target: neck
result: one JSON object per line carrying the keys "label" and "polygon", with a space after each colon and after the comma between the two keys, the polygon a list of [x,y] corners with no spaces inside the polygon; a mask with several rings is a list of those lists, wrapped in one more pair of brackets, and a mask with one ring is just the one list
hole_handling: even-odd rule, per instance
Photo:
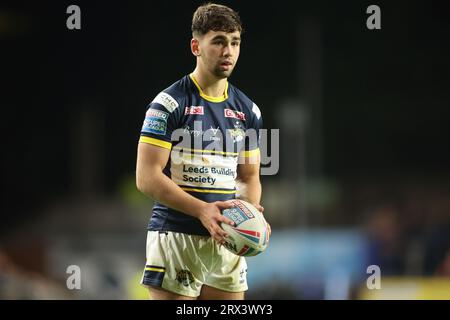
{"label": "neck", "polygon": [[226,78],[219,79],[213,75],[209,73],[203,72],[198,67],[194,70],[192,74],[195,79],[201,88],[204,94],[213,97],[220,97],[224,96],[227,80]]}

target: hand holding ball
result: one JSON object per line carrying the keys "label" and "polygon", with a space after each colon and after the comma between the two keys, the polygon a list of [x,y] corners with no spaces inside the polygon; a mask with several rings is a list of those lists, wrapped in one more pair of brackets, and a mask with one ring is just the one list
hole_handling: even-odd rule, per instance
{"label": "hand holding ball", "polygon": [[253,205],[245,201],[236,199],[237,200],[232,200],[234,207],[222,210],[222,214],[233,221],[236,225],[232,226],[222,223],[221,226],[228,234],[224,246],[230,251],[239,256],[254,256],[263,252],[267,247],[269,239],[269,232],[268,225],[262,213],[257,210]]}

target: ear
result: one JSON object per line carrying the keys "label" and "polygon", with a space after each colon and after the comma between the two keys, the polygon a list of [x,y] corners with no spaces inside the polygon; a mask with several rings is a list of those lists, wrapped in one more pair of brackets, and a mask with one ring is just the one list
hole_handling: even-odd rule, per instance
{"label": "ear", "polygon": [[191,51],[194,56],[200,56],[200,47],[199,40],[195,38],[192,38],[191,41],[190,46],[191,44]]}

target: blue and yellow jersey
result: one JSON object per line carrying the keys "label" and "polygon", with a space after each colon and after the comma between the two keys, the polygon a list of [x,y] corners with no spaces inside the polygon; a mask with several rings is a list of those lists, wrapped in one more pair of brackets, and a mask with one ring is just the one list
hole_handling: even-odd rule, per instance
{"label": "blue and yellow jersey", "polygon": [[[207,202],[223,201],[235,198],[238,158],[248,157],[259,153],[259,130],[262,126],[261,110],[246,95],[228,82],[223,97],[211,97],[204,94],[192,75],[188,75],[158,94],[148,106],[139,142],[147,143],[171,150],[170,158],[163,172],[182,189],[195,197]],[[172,231],[200,235],[210,235],[199,220],[170,208],[156,201],[148,228],[149,230]]]}

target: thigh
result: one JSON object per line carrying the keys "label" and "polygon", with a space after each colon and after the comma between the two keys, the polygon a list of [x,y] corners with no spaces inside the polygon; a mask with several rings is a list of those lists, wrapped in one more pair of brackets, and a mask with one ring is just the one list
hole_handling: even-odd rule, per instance
{"label": "thigh", "polygon": [[211,287],[212,286],[204,285],[203,284],[200,296],[197,298],[200,300],[243,300],[244,298],[244,292],[230,292]]}
{"label": "thigh", "polygon": [[177,294],[163,289],[150,286],[148,286],[150,300],[196,300],[196,298]]}
{"label": "thigh", "polygon": [[[231,293],[236,293],[240,294],[248,290],[247,281],[247,266],[245,258],[235,255],[222,246],[218,246],[214,265],[211,269],[206,280],[205,280],[204,284],[215,289],[214,292],[219,289],[218,294],[222,292]],[[206,289],[209,293],[211,290]]]}
{"label": "thigh", "polygon": [[163,298],[168,296],[167,292],[173,293],[173,297],[180,296],[186,296],[195,298],[199,296],[203,282],[198,270],[200,263],[194,263],[196,255],[196,248],[195,244],[199,241],[194,241],[191,236],[172,232],[161,232],[149,231],[147,241],[147,259],[141,283],[149,288],[152,296],[154,290],[154,295]]}

